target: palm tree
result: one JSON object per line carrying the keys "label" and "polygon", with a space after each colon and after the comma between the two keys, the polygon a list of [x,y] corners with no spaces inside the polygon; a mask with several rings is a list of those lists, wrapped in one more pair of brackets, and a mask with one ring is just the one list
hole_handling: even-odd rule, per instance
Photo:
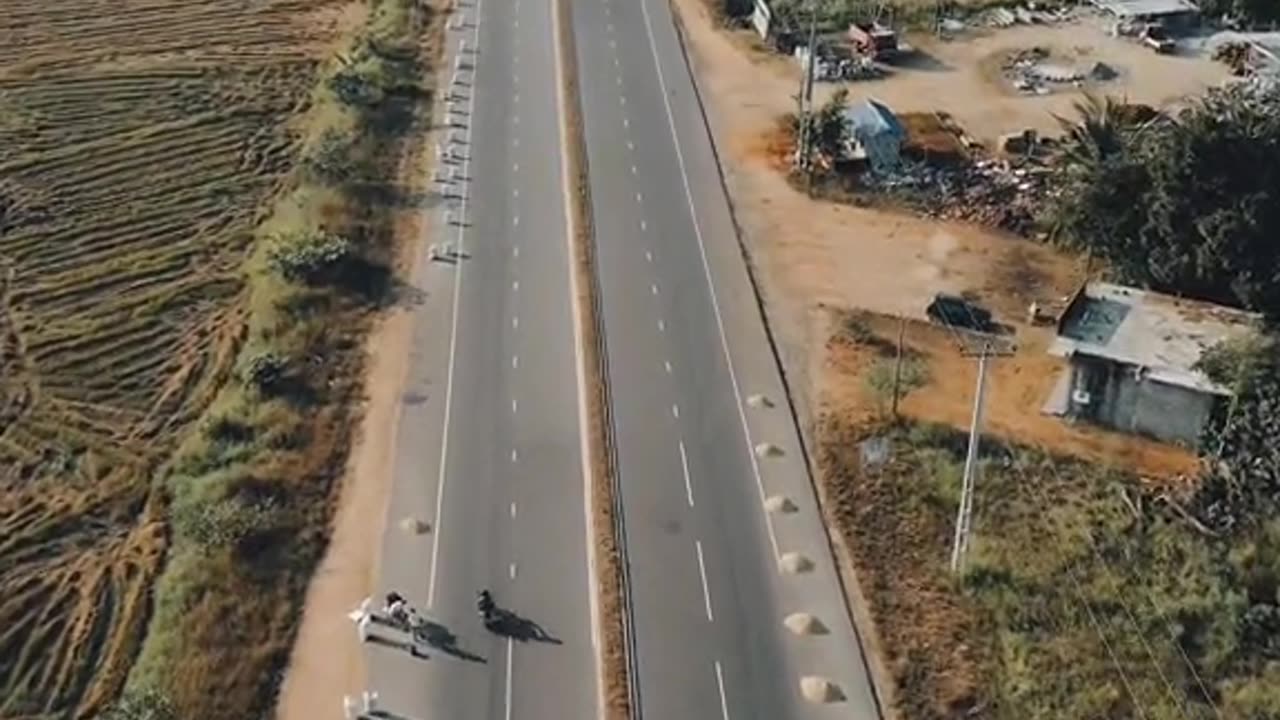
{"label": "palm tree", "polygon": [[1158,115],[1141,106],[1132,105],[1111,96],[1100,97],[1086,92],[1084,99],[1074,102],[1072,106],[1078,119],[1070,119],[1055,115],[1056,120],[1065,133],[1065,140],[1061,156],[1068,168],[1087,170],[1095,169],[1108,159],[1124,151],[1131,136],[1151,123]]}

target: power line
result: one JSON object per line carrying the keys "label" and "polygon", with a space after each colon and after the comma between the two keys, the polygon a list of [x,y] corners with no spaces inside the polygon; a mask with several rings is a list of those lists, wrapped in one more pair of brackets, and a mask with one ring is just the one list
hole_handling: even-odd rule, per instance
{"label": "power line", "polygon": [[[1211,696],[1201,676],[1179,642],[1171,624],[1149,592],[1143,587],[1142,591],[1159,617],[1170,637],[1171,642],[1194,679],[1201,693],[1217,717],[1221,717],[1221,713]],[[1162,680],[1186,717],[1187,714],[1185,700],[1179,701],[1172,684],[1162,670],[1133,612],[1123,598],[1117,595],[1116,601],[1139,634],[1139,638]],[[1117,574],[1110,563],[1097,547],[1098,544],[1091,530],[1086,526],[1081,528],[1089,549],[1111,581],[1112,586],[1116,591],[1120,590]],[[1056,482],[1062,484],[1062,477],[1051,457],[1046,454],[1046,463]],[[1050,502],[1048,495],[1039,484],[1029,483],[1037,489],[1047,506]],[[1015,464],[1019,464],[1011,450],[1009,454]]]}
{"label": "power line", "polygon": [[[981,419],[981,412],[985,386],[987,347],[984,343],[979,359],[978,390],[975,395],[974,415],[971,424],[969,449],[952,554],[952,570],[956,571],[963,566],[963,557],[968,548],[974,490],[972,465],[978,442],[976,436]],[[1177,640],[1173,627],[1150,594],[1144,588],[1144,593],[1164,625],[1173,645],[1195,681],[1202,695],[1217,717],[1221,714],[1198,671]],[[1137,632],[1144,649],[1183,717],[1189,716],[1184,698],[1180,698],[1162,668],[1129,605],[1117,595],[1118,603]],[[1093,612],[1085,600],[1074,571],[1067,566],[1073,584],[1087,612],[1134,702],[1138,701],[1113,649],[1098,625]],[[1083,529],[1089,548],[1111,580],[1114,589],[1120,589],[1116,576],[1105,557],[1101,554],[1091,531],[1086,527]],[[1024,481],[1028,479],[1025,468],[1010,449],[1008,455]],[[960,333],[947,319],[945,313],[941,313],[943,325],[949,329],[959,342]],[[1062,485],[1062,478],[1051,458],[1046,454],[1049,468],[1058,483]],[[964,306],[971,322],[976,328],[981,326],[967,302]],[[1036,489],[1047,506],[1051,506],[1048,496],[1039,484],[1032,482]],[[964,350],[962,341],[962,354],[971,355]]]}
{"label": "power line", "polygon": [[[1140,718],[1145,720],[1146,716],[1139,703],[1138,696],[1119,656],[1103,628],[1102,623],[1088,601],[1082,589],[1079,579],[1073,566],[1075,563],[1059,553],[1059,558],[1071,582],[1071,588],[1076,600],[1080,603],[1090,626],[1099,639],[1111,663],[1117,671],[1121,684],[1133,702]],[[1066,621],[1049,612],[1046,618],[1054,625],[1060,635],[1065,637],[1067,633]]]}

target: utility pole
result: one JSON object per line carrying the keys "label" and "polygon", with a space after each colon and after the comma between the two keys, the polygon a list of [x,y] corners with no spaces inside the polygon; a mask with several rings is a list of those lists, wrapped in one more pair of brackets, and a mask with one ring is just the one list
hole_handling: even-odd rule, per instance
{"label": "utility pole", "polygon": [[1012,355],[1012,350],[996,350],[988,339],[978,354],[978,376],[967,452],[962,483],[962,489],[957,516],[951,558],[951,572],[959,572],[963,567],[965,556],[968,550],[971,531],[971,519],[980,433],[983,416],[989,358],[996,355]]}
{"label": "utility pole", "polygon": [[896,357],[894,369],[893,382],[892,407],[892,416],[896,419],[898,416],[898,409],[900,390],[901,373],[904,351],[904,344],[905,326],[906,318],[903,316],[900,318]]}
{"label": "utility pole", "polygon": [[811,191],[812,178],[813,128],[812,94],[814,78],[816,34],[816,2],[810,2],[810,23],[805,70],[802,78],[800,96],[801,112],[800,116],[801,130],[800,155],[799,160],[801,169],[806,172],[808,185]]}
{"label": "utility pole", "polygon": [[810,28],[808,44],[809,52],[809,61],[806,68],[806,85],[805,89],[808,123],[808,141],[806,145],[806,191],[811,197],[814,173],[814,147],[816,139],[815,116],[813,109],[813,89],[815,77],[816,57],[816,28],[817,10],[816,1],[811,5],[810,20]]}

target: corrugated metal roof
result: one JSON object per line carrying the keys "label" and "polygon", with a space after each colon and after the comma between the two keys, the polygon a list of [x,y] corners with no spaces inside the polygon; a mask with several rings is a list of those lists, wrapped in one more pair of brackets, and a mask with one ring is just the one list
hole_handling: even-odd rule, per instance
{"label": "corrugated metal roof", "polygon": [[1181,299],[1153,292],[1101,282],[1091,282],[1065,312],[1059,324],[1058,335],[1050,349],[1051,354],[1067,357],[1080,353],[1146,369],[1150,379],[1198,391],[1216,394],[1229,394],[1229,390],[1213,382],[1195,367],[1204,351],[1221,341],[1253,333],[1259,315],[1200,301]]}
{"label": "corrugated metal roof", "polygon": [[1188,0],[1093,0],[1093,4],[1103,10],[1121,18],[1151,17],[1199,12],[1199,7]]}

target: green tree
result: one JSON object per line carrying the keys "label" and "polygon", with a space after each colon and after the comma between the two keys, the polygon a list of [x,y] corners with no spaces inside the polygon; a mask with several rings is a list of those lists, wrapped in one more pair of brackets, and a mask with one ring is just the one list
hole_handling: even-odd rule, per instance
{"label": "green tree", "polygon": [[254,388],[262,392],[271,392],[279,388],[286,378],[288,370],[288,359],[274,352],[267,351],[254,354],[245,361],[241,374],[243,381]]}
{"label": "green tree", "polygon": [[1067,118],[1055,115],[1055,119],[1064,132],[1062,159],[1069,168],[1078,172],[1091,172],[1110,159],[1127,151],[1129,138],[1145,124],[1139,121],[1136,113],[1128,109],[1128,105],[1112,97],[1086,94],[1083,99],[1073,102],[1074,118]]}
{"label": "green tree", "polygon": [[321,181],[334,185],[338,185],[351,180],[357,173],[357,165],[351,154],[351,142],[346,134],[335,128],[328,128],[322,134],[314,146],[304,159],[305,166],[309,173]]}
{"label": "green tree", "polygon": [[352,248],[346,238],[323,231],[280,234],[270,238],[267,253],[267,264],[285,279],[302,282],[311,282],[321,279],[333,271],[339,264],[350,256]]}
{"label": "green tree", "polygon": [[177,715],[172,704],[165,695],[154,689],[126,691],[123,696],[99,715],[97,720],[177,720]]}
{"label": "green tree", "polygon": [[815,147],[827,157],[835,158],[841,155],[850,138],[850,130],[845,115],[848,105],[849,92],[847,88],[842,87],[835,91],[816,113],[815,124]]}
{"label": "green tree", "polygon": [[1216,18],[1226,15],[1240,20],[1249,25],[1273,22],[1280,19],[1280,3],[1275,0],[1203,0],[1200,4],[1202,12],[1207,16]]}
{"label": "green tree", "polygon": [[1217,382],[1231,388],[1235,394],[1221,421],[1209,426],[1203,445],[1209,455],[1206,461],[1206,477],[1197,499],[1207,520],[1221,528],[1228,528],[1272,515],[1280,495],[1280,338],[1260,335],[1218,345],[1206,352],[1197,366]]}
{"label": "green tree", "polygon": [[247,503],[234,497],[215,501],[192,501],[178,507],[174,514],[174,525],[176,533],[181,537],[191,541],[205,551],[234,548],[246,540],[276,527],[280,516],[278,506],[270,500]]}
{"label": "green tree", "polygon": [[1216,90],[1172,119],[1144,121],[1124,117],[1116,103],[1089,99],[1078,108],[1081,116],[1068,130],[1060,168],[1061,192],[1054,212],[1060,239],[1100,257],[1125,280],[1163,290],[1243,306],[1280,317],[1280,90],[1240,85]]}

